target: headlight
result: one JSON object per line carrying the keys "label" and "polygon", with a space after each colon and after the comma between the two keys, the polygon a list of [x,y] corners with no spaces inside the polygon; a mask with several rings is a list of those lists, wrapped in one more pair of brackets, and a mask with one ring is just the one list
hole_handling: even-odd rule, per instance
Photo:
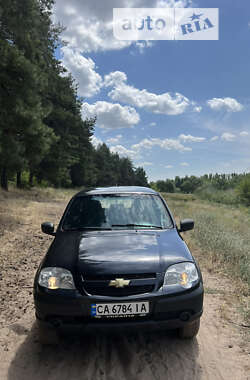
{"label": "headlight", "polygon": [[70,271],[66,269],[57,267],[47,267],[42,269],[39,275],[38,281],[39,285],[45,287],[49,289],[75,289],[75,287],[72,275]]}
{"label": "headlight", "polygon": [[188,262],[184,262],[184,263],[175,264],[170,266],[167,270],[165,274],[164,282],[164,286],[174,286],[178,285],[185,289],[189,289],[190,288],[196,284],[199,278],[199,276],[196,267],[193,263]]}

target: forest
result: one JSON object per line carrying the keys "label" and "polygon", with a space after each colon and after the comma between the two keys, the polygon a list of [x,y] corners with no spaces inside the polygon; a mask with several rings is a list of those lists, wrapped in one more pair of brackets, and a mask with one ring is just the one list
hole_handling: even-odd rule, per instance
{"label": "forest", "polygon": [[53,0],[8,0],[0,2],[0,157],[0,180],[1,188],[8,190],[8,184],[14,182],[17,187],[31,187],[35,184],[38,185],[60,187],[85,187],[115,185],[134,185],[147,186],[147,178],[144,169],[140,167],[135,168],[130,159],[111,152],[107,145],[101,144],[95,148],[91,143],[91,138],[94,132],[96,120],[92,119],[83,120],[81,114],[82,99],[77,94],[77,85],[73,77],[63,66],[60,60],[56,58],[56,50],[65,43],[59,38],[64,26],[53,24],[52,20]]}
{"label": "forest", "polygon": [[177,176],[173,179],[159,180],[154,182],[150,182],[149,186],[159,192],[172,193],[196,194],[201,199],[232,205],[236,205],[242,203],[250,207],[250,173],[240,173],[222,174],[214,173],[216,174],[209,173],[211,174],[206,174],[199,177],[193,175],[182,177]]}
{"label": "forest", "polygon": [[250,205],[250,175],[246,173],[240,174],[207,174],[199,177],[191,175],[181,178],[177,176],[173,179],[159,180],[149,184],[145,170],[141,167],[136,168],[129,157],[121,157],[116,153],[111,152],[108,146],[104,143],[96,147],[91,142],[97,119],[82,119],[81,108],[84,99],[78,96],[76,83],[70,72],[65,69],[56,54],[59,47],[65,44],[61,37],[64,26],[52,23],[52,15],[54,0],[8,0],[0,2],[0,171],[0,184],[2,189],[7,190],[10,183],[20,188],[30,188],[35,185],[58,187],[84,187],[129,185],[150,186],[160,192],[196,193],[201,198],[229,204],[236,204],[240,202]]}

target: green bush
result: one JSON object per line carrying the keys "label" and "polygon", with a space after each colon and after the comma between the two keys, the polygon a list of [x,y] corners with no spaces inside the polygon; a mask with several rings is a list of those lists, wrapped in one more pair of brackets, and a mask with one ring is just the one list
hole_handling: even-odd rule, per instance
{"label": "green bush", "polygon": [[237,191],[240,198],[242,202],[246,204],[248,206],[250,206],[250,176],[246,176],[240,183],[238,186]]}
{"label": "green bush", "polygon": [[198,189],[195,193],[196,196],[201,199],[218,203],[230,205],[235,205],[239,204],[241,200],[237,192],[233,189],[222,190],[218,190],[215,186],[208,184],[206,184]]}

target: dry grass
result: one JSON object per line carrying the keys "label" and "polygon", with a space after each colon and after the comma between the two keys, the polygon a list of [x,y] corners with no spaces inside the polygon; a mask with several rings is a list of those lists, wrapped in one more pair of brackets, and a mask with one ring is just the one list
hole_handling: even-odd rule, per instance
{"label": "dry grass", "polygon": [[51,209],[52,223],[55,218],[57,222],[60,215],[55,215],[55,213],[50,205],[52,203],[62,202],[66,204],[68,201],[76,191],[71,189],[58,189],[56,190],[52,188],[34,188],[31,190],[20,190],[15,188],[11,188],[8,192],[0,190],[0,237],[6,233],[12,231],[14,231],[23,225],[31,225],[33,222],[39,226],[42,221],[42,215],[40,215],[41,219],[38,220],[37,213],[37,205],[44,202],[44,208]]}
{"label": "dry grass", "polygon": [[18,189],[14,187],[10,187],[8,192],[0,190],[0,201],[4,201],[12,199],[13,200],[24,201],[31,201],[31,200],[40,202],[45,201],[57,201],[66,200],[73,196],[78,190],[76,189],[56,189],[48,187],[49,188],[42,188],[34,187],[30,190],[24,189]]}
{"label": "dry grass", "polygon": [[243,207],[235,207],[207,202],[182,194],[177,199],[176,194],[163,194],[177,221],[186,217],[193,218],[195,222],[195,229],[191,232],[185,233],[185,239],[196,256],[198,255],[200,264],[204,267],[211,273],[215,273],[227,276],[230,281],[235,284],[236,296],[240,299],[246,320],[250,317],[249,300],[250,278],[250,236],[249,232],[250,218],[249,208]]}

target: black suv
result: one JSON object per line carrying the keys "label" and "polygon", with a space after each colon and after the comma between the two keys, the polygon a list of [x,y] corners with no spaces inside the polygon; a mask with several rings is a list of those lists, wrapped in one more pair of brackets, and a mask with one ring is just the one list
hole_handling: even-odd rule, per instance
{"label": "black suv", "polygon": [[193,228],[194,222],[189,219],[181,221],[178,229],[165,201],[158,193],[151,189],[143,187],[110,187],[79,192],[70,201],[55,232],[53,223],[48,222],[42,223],[42,231],[55,237],[35,276],[34,287],[34,299],[40,339],[42,343],[53,343],[59,331],[64,327],[98,328],[137,327],[141,326],[171,329],[178,329],[180,337],[191,338],[197,334],[203,307],[203,288],[202,277],[198,266],[180,234]]}

